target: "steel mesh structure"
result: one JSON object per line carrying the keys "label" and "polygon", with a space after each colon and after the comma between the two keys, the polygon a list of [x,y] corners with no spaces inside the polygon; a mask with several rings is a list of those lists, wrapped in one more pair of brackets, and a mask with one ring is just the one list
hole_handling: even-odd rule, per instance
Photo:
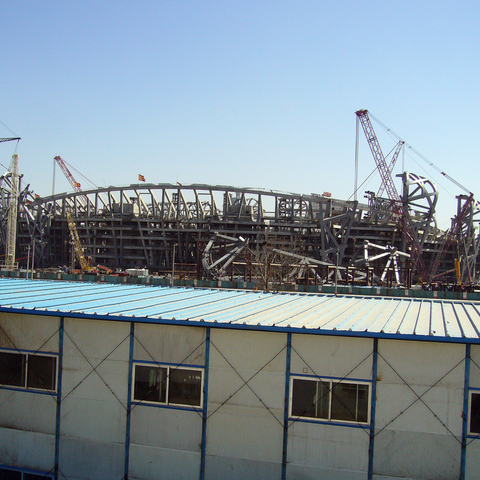
{"label": "steel mesh structure", "polygon": [[[255,189],[208,185],[138,184],[105,187],[87,191],[64,193],[41,198],[33,194],[20,180],[18,214],[17,255],[21,265],[26,263],[28,246],[34,248],[36,266],[44,268],[69,264],[71,252],[67,215],[70,211],[87,256],[91,256],[94,263],[114,268],[144,268],[162,273],[171,272],[175,262],[178,271],[197,277],[205,276],[201,263],[203,249],[216,231],[228,236],[248,239],[251,247],[258,249],[267,242],[274,248],[288,250],[295,246],[295,253],[331,264],[353,265],[363,247],[364,240],[405,250],[408,246],[398,226],[398,218],[389,201],[367,191],[367,203],[339,200],[323,195],[304,195]],[[425,264],[432,266],[444,233],[435,228],[436,189],[431,182],[414,174],[404,173],[402,202],[422,251]],[[475,223],[476,203],[462,229],[468,238],[464,241],[465,257],[469,258],[468,275],[476,279],[477,241]],[[0,177],[0,249],[3,254],[7,243],[6,235],[11,184],[9,174]],[[456,252],[447,253],[440,268],[447,270]],[[218,247],[226,252],[229,244]]]}

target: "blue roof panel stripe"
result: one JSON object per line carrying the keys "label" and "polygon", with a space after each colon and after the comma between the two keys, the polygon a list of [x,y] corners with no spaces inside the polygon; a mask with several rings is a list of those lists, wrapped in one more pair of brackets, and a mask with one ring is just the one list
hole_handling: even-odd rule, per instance
{"label": "blue roof panel stripe", "polygon": [[255,291],[210,289],[155,286],[32,280],[6,278],[0,280],[0,311],[7,312],[11,309],[53,314],[91,316],[95,315],[115,319],[143,318],[151,322],[176,321],[203,322],[221,325],[240,325],[244,328],[266,328],[281,331],[286,328],[315,333],[336,331],[343,334],[371,335],[430,339],[480,342],[480,302],[352,295],[269,293]]}

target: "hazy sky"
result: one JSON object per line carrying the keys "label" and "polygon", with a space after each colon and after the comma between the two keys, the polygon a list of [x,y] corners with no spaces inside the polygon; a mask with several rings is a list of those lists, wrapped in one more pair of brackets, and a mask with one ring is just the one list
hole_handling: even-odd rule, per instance
{"label": "hazy sky", "polygon": [[[308,194],[329,191],[336,198],[348,200],[354,192],[355,110],[366,109],[430,161],[468,189],[478,194],[478,142],[480,127],[480,1],[405,0],[256,1],[104,1],[17,1],[2,2],[0,25],[2,44],[0,137],[12,136],[7,127],[19,137],[20,172],[40,196],[52,193],[53,159],[58,154],[98,186],[136,183],[140,172],[152,183],[201,183],[253,187]],[[432,179],[441,193],[439,227],[447,228],[456,208],[455,195],[465,193],[416,156],[405,154],[405,169]],[[375,168],[374,162],[363,136],[360,142],[360,185]],[[0,142],[0,163],[8,168],[15,144]],[[385,156],[396,143],[374,122]],[[358,191],[362,201],[364,192],[379,187],[378,173]],[[56,193],[72,189],[57,169]],[[85,188],[89,183],[77,177]]]}

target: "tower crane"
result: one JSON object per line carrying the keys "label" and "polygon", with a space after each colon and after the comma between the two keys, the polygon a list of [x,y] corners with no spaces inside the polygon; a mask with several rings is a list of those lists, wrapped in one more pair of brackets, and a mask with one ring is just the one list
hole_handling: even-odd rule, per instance
{"label": "tower crane", "polygon": [[426,279],[427,271],[423,258],[419,242],[412,227],[400,196],[397,191],[390,171],[382,151],[380,144],[376,135],[369,117],[368,110],[358,110],[356,114],[361,124],[382,180],[382,185],[386,190],[388,197],[391,202],[393,211],[399,218],[399,227],[407,243],[410,247],[412,252],[412,261],[417,270],[420,281]]}

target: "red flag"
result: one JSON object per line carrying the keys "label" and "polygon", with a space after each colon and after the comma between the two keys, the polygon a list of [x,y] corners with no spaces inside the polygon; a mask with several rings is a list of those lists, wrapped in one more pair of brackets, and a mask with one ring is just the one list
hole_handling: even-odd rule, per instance
{"label": "red flag", "polygon": [[40,195],[39,195],[35,193],[35,198],[40,198]]}
{"label": "red flag", "polygon": [[81,184],[77,182],[74,182],[75,189],[76,188],[80,188],[81,186]]}
{"label": "red flag", "polygon": [[138,176],[138,180],[144,182],[145,182],[145,177],[143,175],[139,174]]}

